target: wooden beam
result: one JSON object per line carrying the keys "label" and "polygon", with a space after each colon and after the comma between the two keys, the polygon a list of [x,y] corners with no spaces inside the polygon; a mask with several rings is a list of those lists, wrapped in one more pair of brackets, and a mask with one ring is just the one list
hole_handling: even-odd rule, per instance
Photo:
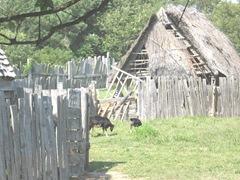
{"label": "wooden beam", "polygon": [[112,66],[111,65],[112,68],[117,70],[133,78],[134,79],[138,80],[142,82],[144,81],[142,80],[141,79],[137,77],[132,75],[132,74],[126,72],[116,67]]}

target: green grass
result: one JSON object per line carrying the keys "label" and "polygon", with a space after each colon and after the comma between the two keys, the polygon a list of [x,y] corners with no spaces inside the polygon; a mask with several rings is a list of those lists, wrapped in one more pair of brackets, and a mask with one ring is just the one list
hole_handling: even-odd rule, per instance
{"label": "green grass", "polygon": [[126,174],[131,178],[158,179],[240,179],[240,118],[223,118],[191,117],[184,117],[186,118],[162,119],[143,121],[143,126],[136,128],[131,134],[129,130],[130,121],[112,121],[115,125],[115,129],[110,133],[110,137],[100,136],[101,129],[95,128],[93,136],[90,136],[91,149],[90,150],[90,171],[117,171]]}

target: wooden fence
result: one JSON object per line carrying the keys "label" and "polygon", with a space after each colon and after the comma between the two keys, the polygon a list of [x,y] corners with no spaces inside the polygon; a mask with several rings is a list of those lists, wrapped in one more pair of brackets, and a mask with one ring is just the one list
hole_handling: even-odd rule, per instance
{"label": "wooden fence", "polygon": [[88,114],[88,90],[84,88],[79,89],[43,90],[41,86],[37,86],[34,91],[31,89],[17,88],[15,95],[15,104],[11,104],[9,99],[6,100],[2,91],[0,91],[0,180],[11,180],[48,179],[65,180],[71,177],[80,177],[88,167],[88,159],[89,141],[87,124]]}
{"label": "wooden fence", "polygon": [[[96,57],[90,57],[86,59],[82,59],[78,61],[72,60],[67,63],[65,68],[57,65],[30,63],[27,65],[29,69],[30,68],[28,76],[28,80],[32,85],[33,88],[35,84],[42,84],[44,89],[56,89],[58,82],[63,82],[63,88],[75,88],[88,87],[91,82],[94,81],[96,82],[96,88],[104,88],[109,85],[107,80],[110,74],[111,68],[110,70],[111,65],[115,63],[114,60],[110,60],[109,55],[106,57],[102,56]],[[24,70],[23,66],[20,66],[20,68],[15,68],[15,72],[18,79],[23,79],[27,77],[23,74],[26,69]]]}
{"label": "wooden fence", "polygon": [[139,116],[143,119],[166,118],[174,117],[191,116],[206,116],[229,117],[240,117],[240,84],[239,79],[233,78],[219,78],[219,86],[207,85],[206,80],[190,78],[176,78],[158,77],[157,82],[152,79],[148,78],[146,82],[137,90],[139,95],[138,100]]}

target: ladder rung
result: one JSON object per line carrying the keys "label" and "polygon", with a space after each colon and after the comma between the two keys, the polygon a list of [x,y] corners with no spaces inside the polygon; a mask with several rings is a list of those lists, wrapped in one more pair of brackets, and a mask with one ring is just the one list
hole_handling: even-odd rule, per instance
{"label": "ladder rung", "polygon": [[194,57],[192,58],[199,57],[199,54],[194,54],[190,56]]}
{"label": "ladder rung", "polygon": [[194,72],[198,75],[205,74],[211,74],[211,72],[204,72],[200,71],[196,71]]}
{"label": "ladder rung", "polygon": [[183,39],[184,41],[185,37],[181,36],[183,37],[177,37],[177,39]]}
{"label": "ladder rung", "polygon": [[204,63],[197,63],[193,64],[193,66],[202,66],[206,64]]}

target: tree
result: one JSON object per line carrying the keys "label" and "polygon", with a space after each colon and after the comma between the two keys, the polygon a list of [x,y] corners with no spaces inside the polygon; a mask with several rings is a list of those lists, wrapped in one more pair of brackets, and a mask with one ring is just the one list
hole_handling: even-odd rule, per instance
{"label": "tree", "polygon": [[[89,6],[85,12],[77,14],[72,14],[73,11],[77,11],[79,4],[83,4],[83,1],[77,0],[70,0],[64,3],[61,1],[55,1],[57,5],[54,5],[53,0],[35,0],[35,8],[32,3],[26,2],[26,4],[31,8],[27,7],[29,12],[25,12],[26,8],[23,8],[23,11],[17,9],[16,12],[19,12],[19,14],[15,14],[15,12],[11,11],[6,14],[5,15],[4,11],[0,14],[0,44],[6,45],[23,44],[31,44],[40,45],[51,37],[52,37],[55,32],[80,23],[86,21],[90,17],[94,15],[102,10],[106,7],[110,0],[102,0],[99,4],[99,1],[87,1]],[[4,7],[8,7],[11,2],[3,1],[1,4],[3,11]],[[31,31],[27,31],[27,27],[32,26]],[[8,26],[8,30],[4,29]]]}
{"label": "tree", "polygon": [[215,6],[213,11],[210,15],[209,13],[209,17],[216,26],[224,33],[228,36],[228,37],[233,43],[238,51],[239,53],[240,51],[240,8],[240,4],[229,3],[227,2],[222,2]]}
{"label": "tree", "polygon": [[120,0],[114,0],[109,3],[106,12],[97,14],[99,16],[94,16],[88,19],[86,23],[87,25],[83,31],[79,32],[75,39],[76,40],[71,41],[71,48],[76,55],[76,56],[81,57],[92,54],[93,55],[105,54],[106,52],[110,52],[110,55],[118,61],[119,61],[121,57],[128,49],[131,44],[136,38],[141,30],[150,18],[152,14],[156,13],[159,9],[167,1],[151,0],[136,0],[132,1]]}

